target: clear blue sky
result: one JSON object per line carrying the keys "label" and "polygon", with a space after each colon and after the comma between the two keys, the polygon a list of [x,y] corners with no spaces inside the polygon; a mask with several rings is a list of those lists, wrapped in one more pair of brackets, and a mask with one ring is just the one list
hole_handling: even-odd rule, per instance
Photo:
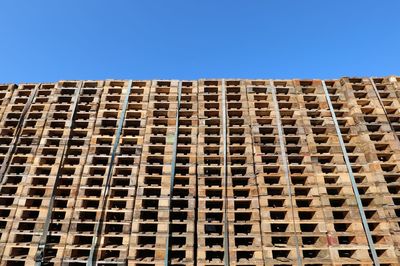
{"label": "clear blue sky", "polygon": [[242,78],[333,78],[343,76],[377,76],[395,74],[400,75],[400,1],[396,0],[298,0],[137,0],[133,1],[59,0],[5,0],[0,2],[0,82],[35,82],[56,81],[62,79],[155,79]]}

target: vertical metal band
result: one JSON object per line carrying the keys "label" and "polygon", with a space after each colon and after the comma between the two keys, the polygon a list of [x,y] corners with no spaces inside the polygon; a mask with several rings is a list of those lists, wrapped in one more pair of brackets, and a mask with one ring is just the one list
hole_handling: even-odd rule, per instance
{"label": "vertical metal band", "polygon": [[36,253],[35,259],[35,263],[37,266],[42,265],[45,253],[47,242],[47,236],[49,229],[51,219],[52,215],[52,211],[56,195],[56,191],[59,183],[59,179],[61,176],[61,171],[64,165],[64,160],[66,151],[70,141],[72,134],[72,127],[75,117],[80,94],[83,86],[83,81],[78,86],[77,94],[75,96],[75,102],[73,106],[71,118],[67,126],[70,130],[67,141],[64,144],[59,166],[58,167],[57,172],[52,190],[52,193],[50,199],[47,213],[42,234],[38,244],[38,249]]}
{"label": "vertical metal band", "polygon": [[[169,206],[169,216],[171,212],[172,208],[171,209],[175,182],[174,183],[175,175],[176,160],[177,154],[177,150],[179,131],[179,117],[180,107],[182,88],[182,81],[179,81],[178,88],[177,110],[176,115],[176,128],[174,137],[173,150],[173,155],[171,163],[171,170],[170,185]],[[171,218],[169,217],[168,223],[167,229],[166,246],[166,254],[164,262],[164,265],[167,266],[169,265],[170,250]]]}
{"label": "vertical metal band", "polygon": [[372,258],[374,265],[379,266],[379,262],[377,254],[371,234],[367,220],[362,203],[354,176],[349,158],[347,152],[336,116],[330,97],[329,93],[324,80],[322,80],[322,84],[323,88],[331,114],[339,141],[348,172],[356,201],[361,218],[364,229],[365,234],[367,238],[368,244],[371,252]]}
{"label": "vertical metal band", "polygon": [[226,94],[225,79],[222,79],[222,110],[223,132],[223,150],[224,156],[223,160],[224,164],[224,216],[224,266],[230,266],[229,249],[229,230],[228,217],[227,206],[228,202],[227,197],[227,169],[228,171],[227,162],[227,123],[226,100]]}
{"label": "vertical metal band", "polygon": [[109,162],[106,181],[104,194],[100,203],[99,209],[101,209],[100,220],[96,223],[94,231],[94,236],[92,242],[87,264],[88,266],[92,266],[95,258],[94,254],[98,244],[98,236],[100,232],[102,221],[103,219],[104,211],[110,188],[110,183],[113,172],[114,161],[120,138],[122,131],[123,125],[125,118],[125,116],[129,101],[129,98],[132,86],[132,80],[129,79],[128,86],[124,100],[123,108],[121,112],[121,116],[118,123],[118,128],[111,155],[110,164]]}
{"label": "vertical metal band", "polygon": [[293,197],[291,189],[292,189],[291,182],[289,175],[290,170],[288,166],[288,159],[285,148],[285,142],[283,137],[283,133],[280,114],[279,107],[276,95],[276,89],[273,83],[270,79],[270,89],[273,100],[274,106],[277,125],[279,141],[281,153],[282,160],[284,169],[285,179],[287,183],[288,195],[289,197],[292,216],[292,221],[294,229],[295,239],[297,258],[297,265],[302,266],[302,255],[300,251],[299,244],[296,227],[293,203]]}

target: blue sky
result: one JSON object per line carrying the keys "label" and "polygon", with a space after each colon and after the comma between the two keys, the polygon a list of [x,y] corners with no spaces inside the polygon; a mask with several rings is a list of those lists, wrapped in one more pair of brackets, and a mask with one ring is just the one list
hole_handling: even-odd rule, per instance
{"label": "blue sky", "polygon": [[344,76],[378,76],[395,74],[400,75],[400,0],[338,0],[334,1],[312,0],[295,1],[283,0],[145,0],[139,1],[65,0],[7,1],[0,2],[0,82],[45,82],[66,79],[170,79],[229,78],[334,78]]}

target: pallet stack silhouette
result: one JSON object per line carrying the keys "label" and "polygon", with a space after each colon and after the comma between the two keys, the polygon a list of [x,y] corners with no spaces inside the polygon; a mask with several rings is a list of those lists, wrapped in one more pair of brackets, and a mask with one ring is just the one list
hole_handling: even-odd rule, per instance
{"label": "pallet stack silhouette", "polygon": [[198,80],[144,80],[62,81],[54,83],[0,84],[0,265],[133,265],[138,266],[183,265],[240,265],[244,266],[257,265],[336,265],[400,265],[400,77],[390,76],[381,78],[344,78],[333,80],[204,79]]}

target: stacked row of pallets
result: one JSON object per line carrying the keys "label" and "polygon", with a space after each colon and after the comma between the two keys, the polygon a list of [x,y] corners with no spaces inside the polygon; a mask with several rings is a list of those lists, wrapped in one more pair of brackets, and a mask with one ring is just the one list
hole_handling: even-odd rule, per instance
{"label": "stacked row of pallets", "polygon": [[166,80],[144,81],[136,80],[68,81],[42,84],[0,85],[0,249],[1,265],[206,265],[372,265],[400,265],[400,77],[381,78],[344,78],[337,80],[209,80],[189,81]]}

